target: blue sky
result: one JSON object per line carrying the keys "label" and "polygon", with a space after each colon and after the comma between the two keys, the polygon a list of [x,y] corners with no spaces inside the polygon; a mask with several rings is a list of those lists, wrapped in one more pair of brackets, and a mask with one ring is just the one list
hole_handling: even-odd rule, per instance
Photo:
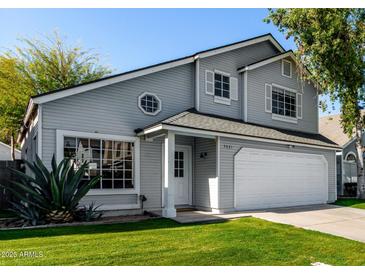
{"label": "blue sky", "polygon": [[[57,31],[66,36],[69,43],[79,42],[84,48],[91,48],[102,55],[102,63],[109,65],[114,69],[113,73],[121,72],[189,55],[195,52],[230,43],[271,32],[280,43],[287,49],[294,49],[295,45],[292,40],[286,40],[283,34],[279,33],[274,25],[264,23],[263,19],[268,13],[267,9],[0,9],[0,42],[0,50],[11,48],[18,43],[17,38],[22,37],[34,37]],[[336,104],[336,110],[331,113],[339,112]]]}

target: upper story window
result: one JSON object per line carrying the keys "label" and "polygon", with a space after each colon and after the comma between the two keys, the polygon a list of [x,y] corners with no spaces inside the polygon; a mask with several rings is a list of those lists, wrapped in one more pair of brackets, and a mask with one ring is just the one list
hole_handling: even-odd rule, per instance
{"label": "upper story window", "polygon": [[283,89],[273,86],[272,89],[272,113],[275,114],[281,115],[294,118],[297,118],[296,111],[296,93]]}
{"label": "upper story window", "polygon": [[282,62],[282,75],[289,78],[292,78],[292,62],[288,60],[283,59]]}
{"label": "upper story window", "polygon": [[90,166],[84,175],[83,180],[86,181],[90,180],[94,177],[101,176],[100,181],[92,189],[129,189],[134,188],[134,142],[129,142],[103,139],[89,138],[82,138],[70,136],[65,136],[63,150],[64,154],[64,158],[72,159],[72,161],[76,170],[86,161]]}
{"label": "upper story window", "polygon": [[284,87],[274,84],[265,84],[265,111],[272,114],[272,119],[277,120],[288,122],[297,123],[297,119],[302,119],[302,94],[292,89]]}
{"label": "upper story window", "polygon": [[142,112],[148,115],[157,115],[161,110],[161,100],[155,94],[146,92],[146,93],[141,94],[138,98],[138,105]]}
{"label": "upper story window", "polygon": [[229,99],[230,97],[230,77],[226,75],[219,73],[215,72],[214,75],[214,95],[220,97],[226,98]]}
{"label": "upper story window", "polygon": [[238,101],[238,78],[230,76],[230,74],[216,70],[215,71],[205,70],[205,94],[213,96],[213,102],[226,105],[230,105],[232,101]]}

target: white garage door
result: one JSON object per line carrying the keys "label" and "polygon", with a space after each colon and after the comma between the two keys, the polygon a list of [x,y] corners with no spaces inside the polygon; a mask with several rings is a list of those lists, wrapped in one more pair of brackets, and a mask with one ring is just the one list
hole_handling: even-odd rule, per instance
{"label": "white garage door", "polygon": [[322,155],[275,151],[258,149],[242,148],[235,156],[235,208],[240,210],[269,208],[316,204],[326,203],[328,199],[328,182],[327,177],[328,163]]}

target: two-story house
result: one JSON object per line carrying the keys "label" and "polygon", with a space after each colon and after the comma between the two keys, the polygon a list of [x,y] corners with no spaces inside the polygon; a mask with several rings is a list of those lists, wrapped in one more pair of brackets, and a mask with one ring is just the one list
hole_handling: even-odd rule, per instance
{"label": "two-story house", "polygon": [[102,175],[101,181],[87,195],[83,203],[94,201],[106,210],[123,210],[126,214],[139,212],[141,208],[141,194],[147,198],[143,205],[144,209],[162,210],[163,216],[172,217],[176,215],[176,208],[189,206],[200,209],[218,212],[327,203],[336,201],[336,144],[320,135],[318,131],[318,101],[317,90],[314,84],[301,81],[297,73],[298,67],[291,51],[285,51],[271,34],[204,51],[182,58],[105,78],[100,80],[32,97],[29,104],[22,129],[18,139],[22,146],[23,157],[30,159],[37,153],[49,167],[54,153],[58,161],[66,157],[74,159],[76,165],[87,160],[90,164],[85,180],[97,175]]}

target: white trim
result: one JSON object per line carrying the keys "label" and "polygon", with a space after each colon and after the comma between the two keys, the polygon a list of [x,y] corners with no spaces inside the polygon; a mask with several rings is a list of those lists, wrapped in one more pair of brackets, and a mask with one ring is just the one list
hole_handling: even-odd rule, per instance
{"label": "white trim", "polygon": [[[268,113],[272,113],[272,85],[265,83],[265,88],[264,93],[265,99],[264,97],[265,103],[265,112]],[[270,103],[270,107],[269,108],[268,102]],[[268,89],[269,87],[269,91]]]}
{"label": "white trim", "polygon": [[227,105],[231,105],[231,99],[219,96],[215,96],[214,94],[214,103],[217,103]]}
{"label": "white trim", "polygon": [[294,60],[296,61],[295,56],[292,52],[286,52],[288,53],[281,54],[256,63],[242,68],[238,70],[238,72],[242,72],[248,70],[253,70],[258,68],[269,64],[280,60],[285,58],[290,57]]}
{"label": "white trim", "polygon": [[[154,93],[148,92],[143,92],[142,94],[138,96],[138,103],[137,101],[138,106],[142,112],[146,115],[152,116],[156,116],[162,109],[162,102],[158,96]],[[141,104],[141,98],[145,96],[148,95],[155,97],[155,98],[158,102],[158,108],[155,112],[151,113],[144,110]]]}
{"label": "white trim", "polygon": [[266,35],[264,36],[252,39],[248,41],[244,41],[233,45],[211,50],[201,53],[199,53],[200,58],[203,58],[223,53],[229,51],[237,49],[248,46],[266,41],[270,41],[280,52],[284,52],[284,50],[278,43],[271,35]]}
{"label": "white trim", "polygon": [[[209,70],[205,70],[205,77],[204,81],[205,89],[205,93],[209,95],[214,96],[214,71]],[[207,78],[208,80],[207,74],[210,73],[212,74],[212,81],[208,81]],[[211,84],[212,86],[212,92],[209,92],[208,89],[208,85],[206,84]]]}
{"label": "white trim", "polygon": [[37,148],[37,154],[40,159],[44,158],[42,157],[42,141],[43,123],[43,114],[42,105],[39,105],[38,108],[38,116],[37,114],[38,120],[38,131]]}
{"label": "white trim", "polygon": [[[292,62],[288,60],[284,59],[282,59],[282,64],[281,62],[282,70],[281,68],[282,74],[282,76],[289,78],[292,78]],[[290,75],[285,75],[284,70],[284,63],[288,63],[290,66]]]}
{"label": "white trim", "polygon": [[101,190],[94,189],[90,190],[86,195],[101,195],[124,194],[140,194],[140,139],[137,137],[125,136],[106,134],[86,132],[73,131],[63,130],[56,130],[56,159],[57,163],[60,163],[64,157],[64,136],[76,137],[89,138],[102,139],[124,141],[129,142],[133,142],[134,144],[134,189],[99,189]]}
{"label": "white trim", "polygon": [[146,135],[146,132],[150,133],[155,132],[159,130],[170,130],[174,131],[178,134],[181,135],[185,134],[186,135],[194,136],[198,134],[204,138],[209,138],[209,136],[217,136],[230,138],[237,139],[250,140],[269,143],[289,145],[294,145],[302,147],[307,147],[320,149],[340,151],[340,148],[335,148],[318,145],[305,144],[301,143],[284,141],[278,140],[273,140],[265,138],[262,138],[247,136],[231,133],[223,133],[215,131],[209,130],[198,129],[194,129],[186,127],[162,124],[158,126],[139,133],[138,136]]}
{"label": "white trim", "polygon": [[[198,112],[200,108],[200,60],[198,56],[195,61],[195,107]],[[213,80],[214,82],[214,79]]]}
{"label": "white trim", "polygon": [[215,69],[214,68],[214,73],[220,74],[226,76],[230,77],[230,73],[229,73]]}
{"label": "white trim", "polygon": [[272,119],[275,120],[285,122],[297,124],[298,123],[298,119],[296,118],[283,115],[276,114],[272,113]]}
{"label": "white trim", "polygon": [[221,194],[220,187],[220,170],[221,150],[221,140],[220,136],[217,136],[216,139],[216,172],[217,180],[218,194],[217,200],[218,198],[217,205],[218,205],[217,210],[219,210],[221,204],[220,199],[220,192]]}
{"label": "white trim", "polygon": [[298,93],[298,90],[290,88],[274,83],[272,83],[272,86],[274,86],[280,89],[283,89],[294,93]]}
{"label": "white trim", "polygon": [[[349,151],[345,156],[344,158],[344,162],[350,163],[354,163],[355,162],[356,163],[357,156],[353,151]],[[355,157],[355,161],[348,161],[347,158],[349,155],[353,155]]]}
{"label": "white trim", "polygon": [[[334,152],[335,156],[334,157],[334,162],[335,178],[335,202],[337,199],[338,195],[337,190],[338,192],[337,181],[337,177],[338,179],[337,172],[337,154],[338,153]],[[342,190],[342,186],[341,184],[341,188]],[[342,180],[341,183],[342,185]]]}
{"label": "white trim", "polygon": [[245,71],[243,75],[243,79],[244,83],[243,84],[244,88],[243,91],[243,95],[244,109],[243,118],[244,122],[247,122],[248,120],[248,71]]}
{"label": "white trim", "polygon": [[[175,148],[174,151],[178,150],[179,147],[184,148],[188,150],[188,178],[188,198],[189,204],[187,205],[193,205],[192,198],[193,189],[192,182],[193,165],[192,164],[193,159],[192,146],[190,145],[183,145],[175,144]],[[162,207],[164,207],[164,185],[165,163],[165,146],[163,142],[162,144],[161,150],[162,154],[162,179],[161,190],[162,196],[161,194],[162,200]]]}

